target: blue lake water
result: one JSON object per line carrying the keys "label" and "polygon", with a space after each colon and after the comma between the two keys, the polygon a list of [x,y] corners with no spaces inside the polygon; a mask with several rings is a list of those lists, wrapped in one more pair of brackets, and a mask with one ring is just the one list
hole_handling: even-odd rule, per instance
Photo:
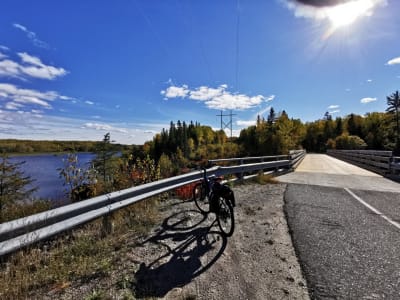
{"label": "blue lake water", "polygon": [[[67,154],[54,155],[52,154],[45,154],[41,155],[17,156],[9,158],[12,163],[24,161],[26,162],[20,166],[20,170],[24,172],[25,176],[29,176],[35,180],[32,185],[39,188],[33,195],[34,198],[49,199],[56,200],[54,201],[66,200],[65,187],[63,186],[64,180],[60,178],[58,169],[64,167],[63,159],[67,159]],[[78,153],[78,160],[80,167],[87,167],[95,156],[93,153]]]}

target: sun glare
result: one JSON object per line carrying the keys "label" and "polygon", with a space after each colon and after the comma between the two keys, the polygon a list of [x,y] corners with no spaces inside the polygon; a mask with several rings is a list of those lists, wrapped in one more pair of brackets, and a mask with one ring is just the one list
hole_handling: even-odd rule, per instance
{"label": "sun glare", "polygon": [[333,30],[335,30],[341,27],[347,26],[351,24],[357,20],[361,16],[369,15],[370,11],[374,5],[371,0],[356,0],[343,4],[341,4],[326,10],[327,17],[328,17],[332,24]]}

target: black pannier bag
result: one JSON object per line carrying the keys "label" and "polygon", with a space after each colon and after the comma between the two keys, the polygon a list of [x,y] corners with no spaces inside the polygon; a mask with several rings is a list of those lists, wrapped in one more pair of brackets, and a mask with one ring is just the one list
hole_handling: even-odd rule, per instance
{"label": "black pannier bag", "polygon": [[210,211],[215,212],[218,210],[218,202],[217,202],[219,197],[223,197],[229,200],[233,207],[235,207],[235,199],[233,191],[229,188],[229,186],[218,183],[220,182],[215,182],[213,186],[213,195],[210,202]]}

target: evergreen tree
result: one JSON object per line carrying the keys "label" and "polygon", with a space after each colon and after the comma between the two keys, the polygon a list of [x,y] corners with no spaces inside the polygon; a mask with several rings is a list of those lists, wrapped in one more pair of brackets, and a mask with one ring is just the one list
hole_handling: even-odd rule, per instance
{"label": "evergreen tree", "polygon": [[0,156],[0,222],[2,222],[4,209],[8,206],[18,201],[26,200],[28,198],[37,190],[37,187],[32,187],[31,184],[35,181],[29,177],[24,175],[20,168],[25,162],[14,163],[10,162],[9,158],[6,154],[2,153]]}
{"label": "evergreen tree", "polygon": [[342,134],[343,132],[343,125],[342,118],[338,117],[337,119],[336,117],[336,126],[335,135],[338,136]]}
{"label": "evergreen tree", "polygon": [[272,106],[269,113],[269,114],[267,118],[267,121],[270,125],[274,123],[276,117],[275,112]]}
{"label": "evergreen tree", "polygon": [[104,135],[103,141],[99,145],[96,152],[96,157],[93,162],[95,168],[97,172],[100,176],[100,178],[103,182],[106,192],[110,192],[112,188],[113,175],[115,171],[116,167],[113,160],[114,160],[115,151],[112,150],[111,140],[109,132]]}
{"label": "evergreen tree", "polygon": [[394,150],[395,154],[396,155],[400,155],[400,131],[399,118],[400,102],[399,91],[397,91],[391,95],[387,97],[387,103],[388,107],[386,111],[392,114],[394,114],[396,122],[396,145]]}

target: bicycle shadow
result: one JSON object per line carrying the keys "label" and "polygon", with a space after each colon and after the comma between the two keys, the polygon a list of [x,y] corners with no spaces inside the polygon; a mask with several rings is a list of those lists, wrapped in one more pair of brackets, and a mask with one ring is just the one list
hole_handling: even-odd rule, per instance
{"label": "bicycle shadow", "polygon": [[[143,262],[135,274],[135,294],[137,298],[164,297],[168,292],[177,287],[181,287],[189,283],[195,278],[210,268],[219,258],[226,248],[227,240],[221,233],[212,229],[216,221],[206,225],[207,216],[203,215],[197,211],[186,211],[174,214],[164,220],[160,230],[154,235],[141,244],[149,247],[154,246],[156,251],[161,251],[157,258],[147,265]],[[188,212],[198,214],[195,218],[194,222],[188,222]],[[159,250],[160,246],[163,250]]]}

